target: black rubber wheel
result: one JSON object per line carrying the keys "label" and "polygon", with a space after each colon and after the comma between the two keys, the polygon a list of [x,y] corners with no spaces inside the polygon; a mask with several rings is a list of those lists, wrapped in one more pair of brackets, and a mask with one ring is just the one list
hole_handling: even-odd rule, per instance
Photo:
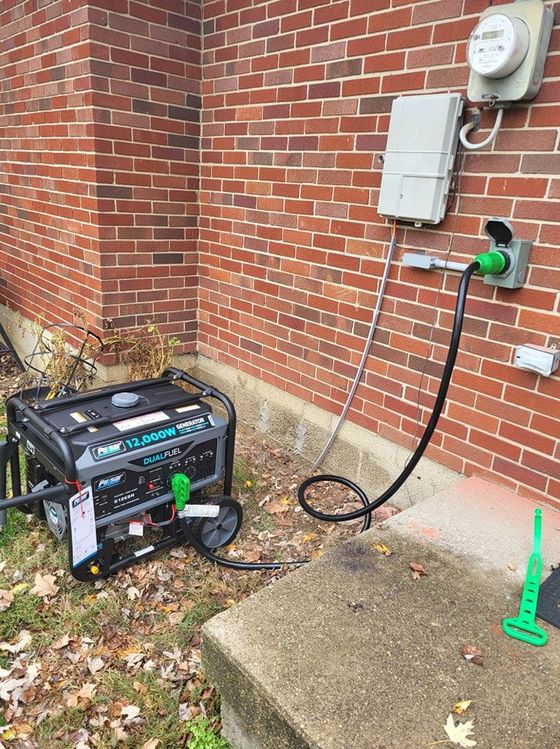
{"label": "black rubber wheel", "polygon": [[240,503],[228,497],[215,497],[205,503],[220,506],[218,517],[213,518],[209,517],[196,519],[192,526],[192,532],[194,536],[202,545],[211,550],[226,546],[232,542],[238,533],[242,524],[243,512]]}

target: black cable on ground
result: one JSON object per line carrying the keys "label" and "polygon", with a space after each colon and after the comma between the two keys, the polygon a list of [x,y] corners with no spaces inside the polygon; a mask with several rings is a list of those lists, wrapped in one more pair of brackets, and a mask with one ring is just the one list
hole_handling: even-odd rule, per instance
{"label": "black cable on ground", "polygon": [[[280,562],[272,562],[252,563],[232,560],[219,556],[199,541],[194,535],[187,521],[179,513],[178,517],[181,529],[186,540],[200,554],[210,561],[222,566],[234,569],[255,571],[262,570],[275,570],[282,569],[287,566],[289,567],[300,566],[309,562],[309,559]],[[364,521],[360,533],[370,528],[371,521],[371,515],[365,514]],[[359,488],[358,495],[365,507],[368,502],[367,495]],[[337,482],[352,488],[351,482],[341,477],[334,477]]]}
{"label": "black cable on ground", "polygon": [[[374,501],[370,501],[364,491],[354,482],[344,477],[332,474],[324,474],[308,478],[298,487],[298,500],[303,509],[310,515],[320,520],[330,522],[345,522],[364,517],[364,522],[360,532],[369,529],[373,511],[389,500],[404,484],[420,460],[434,432],[443,408],[451,379],[458,351],[469,283],[473,274],[479,269],[480,265],[476,260],[466,268],[462,275],[458,291],[450,343],[442,377],[431,416],[416,449],[405,467],[389,488]],[[306,500],[305,493],[311,485],[328,481],[339,484],[352,490],[363,504],[362,508],[348,513],[336,514],[324,513],[313,508]],[[275,570],[290,566],[301,566],[310,560],[278,562],[251,563],[227,559],[216,554],[196,538],[186,520],[179,514],[179,519],[184,536],[197,552],[210,561],[225,567],[241,570]]]}
{"label": "black cable on ground", "polygon": [[[463,323],[464,313],[468,288],[472,275],[479,269],[480,265],[476,260],[466,268],[462,275],[457,295],[451,339],[442,377],[430,419],[418,444],[408,463],[390,487],[374,501],[370,501],[358,485],[346,478],[329,474],[310,477],[301,484],[298,489],[298,500],[303,509],[312,516],[320,520],[330,522],[343,522],[353,520],[368,515],[389,500],[402,486],[408,478],[420,460],[435,430],[444,405],[457,355]],[[334,514],[324,513],[314,508],[307,502],[305,494],[307,489],[313,484],[328,481],[340,483],[354,491],[361,499],[364,507],[355,511],[341,514]]]}

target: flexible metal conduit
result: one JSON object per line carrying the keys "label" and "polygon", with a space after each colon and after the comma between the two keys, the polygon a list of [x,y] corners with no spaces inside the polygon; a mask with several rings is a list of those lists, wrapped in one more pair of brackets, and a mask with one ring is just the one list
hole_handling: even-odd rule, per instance
{"label": "flexible metal conduit", "polygon": [[368,335],[363,350],[362,356],[344,406],[336,424],[328,440],[319,456],[316,460],[312,467],[313,472],[320,465],[330,450],[346,417],[353,400],[364,370],[376,330],[378,320],[382,306],[392,260],[396,246],[396,221],[393,221],[392,231],[387,254],[383,275],[380,283],[376,305],[373,314]]}

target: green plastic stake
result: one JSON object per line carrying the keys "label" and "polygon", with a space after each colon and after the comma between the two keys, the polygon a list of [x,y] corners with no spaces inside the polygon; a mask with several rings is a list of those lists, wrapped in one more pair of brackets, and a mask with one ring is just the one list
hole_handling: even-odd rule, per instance
{"label": "green plastic stake", "polygon": [[508,636],[536,646],[544,646],[549,638],[546,631],[537,625],[535,621],[542,565],[541,549],[542,529],[542,509],[536,509],[534,515],[534,525],[533,552],[529,558],[526,577],[521,600],[518,617],[504,619],[502,623],[503,630]]}
{"label": "green plastic stake", "polygon": [[176,508],[177,512],[181,512],[190,498],[190,479],[185,473],[175,473],[171,479],[171,487],[174,495]]}

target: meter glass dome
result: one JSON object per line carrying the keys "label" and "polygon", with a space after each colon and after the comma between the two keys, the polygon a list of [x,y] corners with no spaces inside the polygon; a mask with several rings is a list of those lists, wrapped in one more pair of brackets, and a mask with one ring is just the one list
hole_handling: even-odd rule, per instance
{"label": "meter glass dome", "polygon": [[526,55],[529,45],[529,32],[527,26],[520,18],[507,16],[500,13],[494,13],[483,18],[471,34],[469,38],[468,51],[468,63],[472,70],[479,74],[488,78],[503,78],[509,75],[519,67]]}

